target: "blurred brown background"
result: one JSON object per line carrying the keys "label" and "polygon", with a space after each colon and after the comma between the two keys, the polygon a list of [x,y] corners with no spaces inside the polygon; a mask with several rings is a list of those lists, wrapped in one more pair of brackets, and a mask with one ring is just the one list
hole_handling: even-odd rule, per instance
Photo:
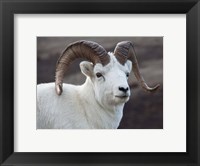
{"label": "blurred brown background", "polygon": [[[141,72],[148,85],[152,86],[158,83],[161,85],[157,92],[151,93],[145,92],[138,84],[132,72],[128,80],[135,83],[135,87],[131,91],[131,97],[129,101],[125,104],[123,117],[119,127],[121,129],[163,129],[163,37],[37,37],[37,83],[43,83],[54,82],[55,72],[55,66],[58,58],[66,46],[72,42],[79,40],[89,40],[94,41],[98,43],[104,47],[108,51],[113,51],[117,43],[121,41],[126,40],[132,41],[134,45]],[[80,71],[79,64],[81,59],[75,61],[70,67],[69,71],[66,74],[64,82],[67,83],[71,83],[76,85],[84,83],[85,77]]]}

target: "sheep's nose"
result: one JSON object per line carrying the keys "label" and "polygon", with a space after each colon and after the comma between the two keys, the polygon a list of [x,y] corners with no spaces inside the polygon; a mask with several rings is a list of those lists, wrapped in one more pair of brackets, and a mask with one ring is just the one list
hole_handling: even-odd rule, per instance
{"label": "sheep's nose", "polygon": [[128,87],[124,88],[125,87],[119,87],[119,90],[125,93],[130,89]]}

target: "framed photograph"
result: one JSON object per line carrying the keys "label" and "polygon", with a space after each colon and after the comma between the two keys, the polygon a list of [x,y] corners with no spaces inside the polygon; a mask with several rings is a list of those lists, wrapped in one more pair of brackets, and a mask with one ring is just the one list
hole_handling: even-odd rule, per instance
{"label": "framed photograph", "polygon": [[200,165],[199,108],[199,76],[198,72],[199,60],[199,30],[200,4],[199,0],[155,1],[124,1],[120,0],[108,1],[91,1],[45,0],[41,1],[17,0],[2,1],[0,3],[0,30],[1,71],[0,92],[1,97],[0,124],[1,132],[0,143],[1,147],[0,156],[1,165],[82,165],[86,164],[93,165],[189,165],[196,166]]}
{"label": "framed photograph", "polygon": [[[107,37],[103,36],[92,37],[87,37],[83,36],[79,37],[55,37],[39,36],[37,40],[37,93],[38,109],[36,118],[37,124],[37,129],[124,129],[163,129],[163,69],[163,37],[158,36],[154,37],[117,37],[111,36]],[[66,71],[63,80],[63,92],[61,95],[52,95],[56,98],[51,100],[59,100],[65,98],[64,114],[59,118],[61,110],[54,112],[57,108],[57,101],[54,109],[52,104],[48,103],[47,109],[54,115],[48,123],[44,120],[46,116],[43,99],[47,100],[47,95],[43,90],[48,87],[52,90],[44,90],[50,93],[56,94],[55,87],[55,73],[59,74],[56,70],[56,63]],[[127,45],[131,44],[129,48],[131,52],[132,48],[136,52],[130,56],[134,56],[141,62],[139,68],[141,75],[147,84],[151,84],[155,88],[145,87],[139,83],[141,78],[135,79],[134,73],[135,69],[133,65],[131,67],[128,60],[122,65],[118,63],[117,51],[122,40]],[[90,46],[90,44],[94,44],[100,49],[104,51],[109,63],[105,65],[101,64],[105,62],[95,64],[95,61],[82,52],[88,50],[85,46]],[[67,68],[57,61],[62,61],[67,57],[73,56],[76,55],[76,59],[70,62]],[[70,50],[78,51],[77,44],[83,49],[75,54],[71,54]],[[75,111],[80,109],[81,104],[81,112],[85,112],[85,116]],[[90,66],[86,61],[93,61],[94,65]],[[83,97],[74,97],[75,94],[85,96]],[[85,71],[86,67],[92,70]],[[75,92],[70,88],[76,88]],[[89,49],[89,51],[94,51],[94,49]],[[69,108],[71,104],[74,108]],[[77,121],[77,119],[82,119],[82,121]],[[79,91],[80,87],[84,90]],[[112,53],[106,50],[114,51]],[[50,104],[52,109],[48,108]],[[69,16],[64,19],[68,20]],[[108,116],[107,112],[111,112]],[[62,123],[60,118],[64,120]],[[60,51],[64,48],[65,51]],[[112,59],[112,54],[115,56]],[[122,71],[121,67],[125,68]],[[142,103],[145,99],[145,104]],[[78,108],[74,107],[76,104]],[[97,52],[94,56],[98,55]],[[100,107],[97,106],[101,103]],[[92,105],[91,109],[89,105]]]}

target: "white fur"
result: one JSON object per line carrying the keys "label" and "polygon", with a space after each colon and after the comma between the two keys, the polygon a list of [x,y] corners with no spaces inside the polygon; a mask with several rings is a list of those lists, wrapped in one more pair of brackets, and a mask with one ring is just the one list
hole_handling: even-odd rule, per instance
{"label": "white fur", "polygon": [[[119,90],[119,87],[129,88],[127,81],[126,73],[130,73],[132,65],[131,61],[127,61],[123,67],[116,59],[111,52],[109,54],[111,59],[110,63],[105,66],[99,63],[94,66],[89,62],[81,62],[80,66],[82,73],[86,75],[86,80],[84,84],[80,86],[78,86],[67,84],[63,84],[63,93],[59,97],[55,91],[55,83],[39,84],[37,87],[37,129],[43,129],[47,128],[56,129],[105,129],[103,128],[112,129],[116,129],[119,125],[120,122],[123,115],[123,109],[124,105],[129,99],[130,93],[130,89],[125,93]],[[103,74],[103,77],[98,78],[96,75],[97,71]],[[115,96],[123,96],[125,95],[128,97],[121,98]]]}

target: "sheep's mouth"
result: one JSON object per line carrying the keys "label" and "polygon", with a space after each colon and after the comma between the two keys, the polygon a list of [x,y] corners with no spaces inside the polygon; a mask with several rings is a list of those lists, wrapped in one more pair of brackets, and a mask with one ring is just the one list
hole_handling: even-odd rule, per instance
{"label": "sheep's mouth", "polygon": [[129,97],[128,95],[124,95],[122,96],[115,96],[115,97],[123,99],[125,99]]}

